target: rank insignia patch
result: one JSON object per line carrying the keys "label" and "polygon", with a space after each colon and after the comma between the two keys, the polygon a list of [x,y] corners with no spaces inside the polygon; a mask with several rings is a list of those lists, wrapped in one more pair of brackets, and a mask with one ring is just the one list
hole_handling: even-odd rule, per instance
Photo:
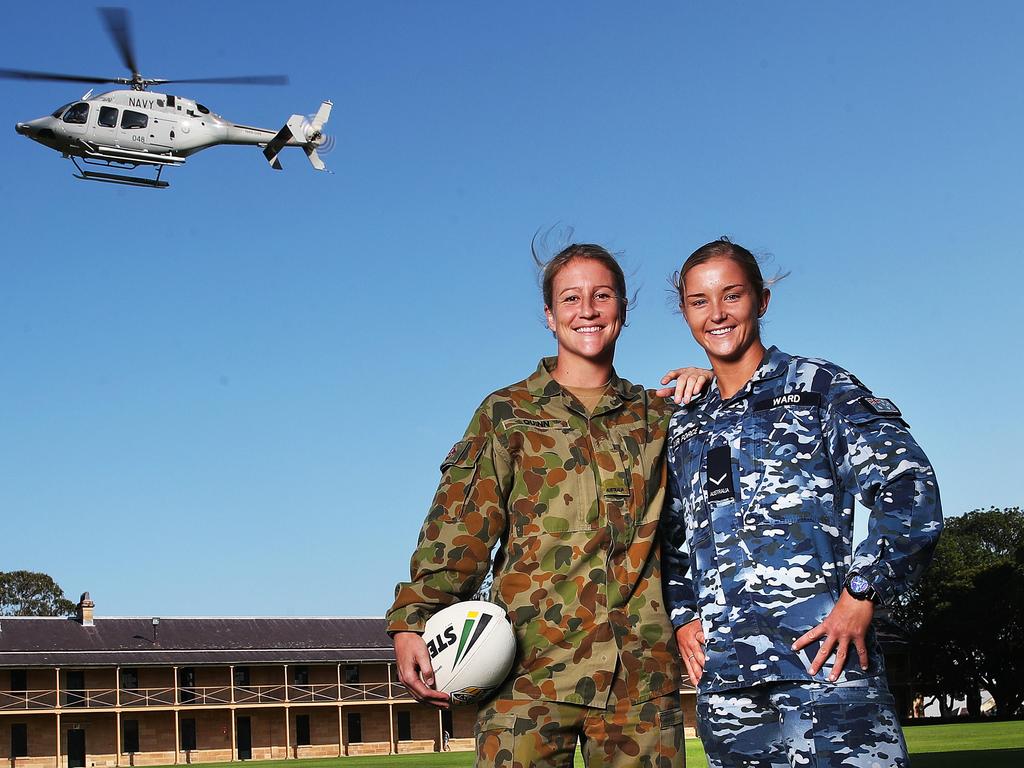
{"label": "rank insignia patch", "polygon": [[705,489],[708,501],[713,502],[730,501],[735,499],[731,455],[731,451],[728,444],[711,449],[707,454],[707,478]]}

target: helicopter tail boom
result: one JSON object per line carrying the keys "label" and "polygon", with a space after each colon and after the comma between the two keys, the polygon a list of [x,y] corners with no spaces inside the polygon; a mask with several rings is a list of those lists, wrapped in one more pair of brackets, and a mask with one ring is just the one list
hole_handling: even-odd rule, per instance
{"label": "helicopter tail boom", "polygon": [[273,169],[282,170],[278,155],[285,146],[301,146],[314,169],[324,171],[325,165],[315,150],[324,142],[323,126],[328,121],[332,105],[331,101],[324,101],[312,120],[302,115],[292,115],[281,129],[266,145],[263,153]]}

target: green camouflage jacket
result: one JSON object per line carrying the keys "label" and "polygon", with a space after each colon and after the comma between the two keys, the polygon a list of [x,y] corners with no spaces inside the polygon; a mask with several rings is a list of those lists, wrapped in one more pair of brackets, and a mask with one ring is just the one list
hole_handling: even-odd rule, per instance
{"label": "green camouflage jacket", "polygon": [[630,701],[637,703],[678,690],[680,676],[674,634],[663,603],[658,523],[664,496],[665,468],[663,450],[672,403],[613,375],[609,390],[589,417],[582,405],[550,376],[555,360],[549,357],[528,379],[493,393],[478,408],[462,441],[455,445],[441,465],[442,478],[411,561],[411,581],[399,584],[388,617],[388,631],[422,631],[427,618],[439,609],[472,596],[489,570],[491,549],[499,540],[490,599],[506,608],[519,640],[516,666],[499,695],[521,699],[565,702],[604,708],[616,673],[622,676]]}

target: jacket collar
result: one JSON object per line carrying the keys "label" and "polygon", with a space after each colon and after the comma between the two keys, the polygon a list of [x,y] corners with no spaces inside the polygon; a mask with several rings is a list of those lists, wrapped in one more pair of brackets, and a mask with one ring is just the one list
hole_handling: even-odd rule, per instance
{"label": "jacket collar", "polygon": [[[546,357],[541,359],[536,371],[526,380],[527,388],[531,395],[551,398],[562,396],[570,410],[579,411],[578,402],[552,377],[552,371],[556,368],[557,357]],[[631,401],[637,397],[639,388],[631,386],[617,375],[613,368],[608,390],[592,415],[597,415],[617,407],[624,401]]]}
{"label": "jacket collar", "polygon": [[[730,400],[742,398],[750,394],[759,383],[775,378],[784,374],[792,358],[773,345],[766,350],[761,362],[749,380]],[[695,404],[702,408],[714,407],[714,405],[722,402],[721,394],[719,390],[717,378],[715,378],[707,389],[707,396],[699,399]]]}
{"label": "jacket collar", "polygon": [[791,356],[783,352],[773,345],[767,349],[760,365],[748,382],[748,387],[758,382],[778,377],[785,372],[791,360]]}

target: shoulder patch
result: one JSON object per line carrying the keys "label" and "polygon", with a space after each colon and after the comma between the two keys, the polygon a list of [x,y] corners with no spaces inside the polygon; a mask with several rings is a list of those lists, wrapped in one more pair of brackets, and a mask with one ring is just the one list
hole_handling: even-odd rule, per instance
{"label": "shoulder patch", "polygon": [[870,411],[878,416],[899,417],[903,417],[900,409],[890,400],[885,398],[871,397],[861,397],[861,403]]}

